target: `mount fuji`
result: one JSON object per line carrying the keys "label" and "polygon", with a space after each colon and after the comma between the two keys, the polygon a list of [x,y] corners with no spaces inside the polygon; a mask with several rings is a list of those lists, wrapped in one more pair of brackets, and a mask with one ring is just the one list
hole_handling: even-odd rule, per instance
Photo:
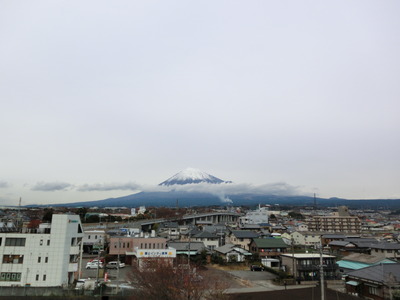
{"label": "mount fuji", "polygon": [[198,169],[192,168],[188,168],[182,171],[181,171],[163,182],[158,185],[162,186],[166,186],[179,185],[192,184],[205,183],[214,184],[227,183],[231,183],[231,181],[225,181],[207,173],[203,172]]}
{"label": "mount fuji", "polygon": [[[153,190],[144,191],[125,196],[100,200],[59,204],[54,204],[51,206],[84,207],[117,207],[160,206],[175,207],[179,199],[179,204],[185,207],[200,206],[223,205],[232,205],[236,206],[245,205],[273,204],[288,205],[298,205],[313,206],[318,199],[318,206],[336,206],[345,205],[349,207],[382,207],[382,205],[398,208],[400,208],[400,199],[394,200],[383,199],[369,200],[351,200],[335,198],[325,199],[308,196],[296,195],[292,193],[285,195],[280,192],[281,185],[270,191],[266,190],[262,191],[258,191],[254,188],[250,190],[244,185],[230,185],[231,181],[225,181],[197,169],[187,168],[161,183]],[[41,207],[49,205],[29,205],[26,207]]]}

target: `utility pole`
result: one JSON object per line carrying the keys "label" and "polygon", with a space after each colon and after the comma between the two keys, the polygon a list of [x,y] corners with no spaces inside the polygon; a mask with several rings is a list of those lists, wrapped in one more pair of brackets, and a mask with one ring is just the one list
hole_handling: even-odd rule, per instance
{"label": "utility pole", "polygon": [[118,255],[117,262],[118,260],[117,265],[117,288],[116,291],[118,296],[119,288],[119,280],[120,258],[121,241],[120,237],[118,240],[119,245],[118,246]]}
{"label": "utility pole", "polygon": [[320,276],[321,294],[321,300],[325,300],[325,294],[324,277],[324,273],[323,256],[322,247],[322,243],[320,243]]}
{"label": "utility pole", "polygon": [[295,238],[291,237],[291,241],[292,255],[292,267],[293,277],[295,281],[297,276],[295,269],[295,263],[294,248],[294,239]]}
{"label": "utility pole", "polygon": [[83,239],[81,239],[80,246],[80,250],[79,263],[78,278],[79,279],[81,279],[82,271],[82,264],[83,248]]}
{"label": "utility pole", "polygon": [[189,230],[189,236],[188,251],[188,263],[189,277],[190,275],[190,254],[191,238],[191,233]]}

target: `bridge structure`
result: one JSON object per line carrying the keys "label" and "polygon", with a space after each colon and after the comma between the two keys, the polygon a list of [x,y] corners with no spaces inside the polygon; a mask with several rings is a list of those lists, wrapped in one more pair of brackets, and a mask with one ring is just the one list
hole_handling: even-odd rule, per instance
{"label": "bridge structure", "polygon": [[176,222],[182,225],[203,225],[226,224],[234,224],[238,223],[239,218],[243,214],[232,212],[228,212],[215,212],[203,213],[187,215],[181,217],[164,219],[150,219],[131,222],[107,223],[103,223],[103,225],[95,224],[83,224],[85,230],[101,229],[108,230],[123,228],[139,228],[145,231],[150,231],[154,224],[159,224],[167,222]]}

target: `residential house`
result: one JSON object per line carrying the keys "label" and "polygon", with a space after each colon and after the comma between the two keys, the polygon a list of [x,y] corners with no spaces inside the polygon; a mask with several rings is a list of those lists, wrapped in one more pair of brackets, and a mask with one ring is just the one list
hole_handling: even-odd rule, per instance
{"label": "residential house", "polygon": [[164,223],[160,223],[160,225],[158,229],[158,236],[168,238],[166,239],[173,240],[179,240],[180,236],[179,224],[176,222],[162,222]]}
{"label": "residential house", "polygon": [[377,300],[393,299],[393,294],[397,292],[397,294],[400,287],[400,264],[397,263],[393,264],[382,264],[368,267],[353,271],[348,273],[345,278],[346,293],[361,297],[361,298]]}
{"label": "residential house", "polygon": [[252,253],[242,248],[232,244],[226,244],[222,246],[215,249],[215,253],[216,253],[220,256],[227,262],[242,262],[246,261],[246,257],[251,257]]}
{"label": "residential house", "polygon": [[212,233],[205,231],[203,231],[193,236],[192,239],[194,241],[203,242],[205,246],[208,250],[212,251],[216,248],[219,247],[219,240],[220,240],[218,236]]}
{"label": "residential house", "polygon": [[[287,272],[294,275],[295,278],[302,280],[309,281],[316,280],[319,278],[320,270],[320,264],[321,254],[315,253],[297,253],[293,254],[285,253],[281,254],[282,266],[284,266]],[[336,258],[335,256],[323,254],[322,257],[324,268],[324,279],[337,279],[338,271],[338,266],[336,263]]]}
{"label": "residential house", "polygon": [[241,230],[232,230],[228,236],[227,241],[227,243],[232,243],[230,244],[238,245],[242,248],[246,250],[250,250],[249,246],[253,239],[259,237],[259,234],[255,232],[251,231]]}
{"label": "residential house", "polygon": [[335,241],[344,241],[342,240],[346,239],[346,235],[342,234],[325,234],[321,235],[321,242],[322,246],[327,246],[330,242]]}
{"label": "residential house", "polygon": [[176,249],[176,254],[179,255],[191,256],[195,256],[199,254],[203,251],[207,249],[206,248],[203,242],[187,242],[173,241],[169,241],[168,243],[168,247],[171,248]]}
{"label": "residential house", "polygon": [[286,251],[289,246],[280,238],[255,238],[250,244],[250,250],[253,254],[257,254],[262,258],[272,258],[279,259],[279,258],[281,254],[286,252]]}
{"label": "residential house", "polygon": [[299,245],[311,247],[316,247],[320,245],[321,241],[321,233],[305,231],[295,231],[290,234],[290,237],[293,242],[294,245]]}
{"label": "residential house", "polygon": [[346,256],[337,262],[341,274],[345,274],[349,272],[367,267],[381,264],[390,263],[396,263],[396,261],[386,258],[381,255],[372,255],[360,253],[353,253]]}
{"label": "residential house", "polygon": [[370,245],[370,253],[373,254],[380,254],[387,258],[395,260],[398,260],[400,257],[400,244],[398,243],[381,242],[379,243],[375,243]]}
{"label": "residential house", "polygon": [[329,249],[330,247],[330,252],[334,254],[344,256],[354,252],[361,253],[365,253],[370,254],[371,245],[377,244],[380,242],[379,241],[373,238],[345,238],[344,240],[340,241],[339,240],[330,242],[328,245]]}

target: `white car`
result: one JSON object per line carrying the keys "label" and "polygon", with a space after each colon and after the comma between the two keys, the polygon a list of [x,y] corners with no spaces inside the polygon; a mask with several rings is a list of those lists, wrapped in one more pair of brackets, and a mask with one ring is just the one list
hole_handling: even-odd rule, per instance
{"label": "white car", "polygon": [[105,266],[109,269],[117,269],[119,266],[119,268],[123,268],[125,267],[125,263],[120,262],[116,261],[111,261]]}
{"label": "white car", "polygon": [[100,261],[100,263],[96,261],[95,262],[91,261],[93,262],[88,262],[86,265],[86,269],[92,269],[103,268],[103,265]]}

